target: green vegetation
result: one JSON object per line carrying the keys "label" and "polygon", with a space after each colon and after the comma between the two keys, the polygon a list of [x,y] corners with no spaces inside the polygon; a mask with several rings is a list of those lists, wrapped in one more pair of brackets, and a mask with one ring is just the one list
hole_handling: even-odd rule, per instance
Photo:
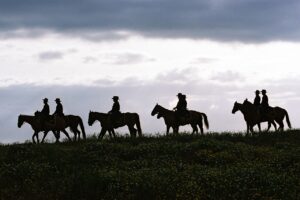
{"label": "green vegetation", "polygon": [[58,144],[43,144],[35,145],[30,143],[7,145],[0,145],[0,200],[13,199],[102,199],[236,199],[300,199],[300,130],[292,130],[281,133],[263,133],[252,136],[245,136],[241,134],[225,133],[220,134],[196,135],[183,134],[176,136],[152,136],[134,139],[119,137],[114,140],[105,140],[98,143],[95,138],[90,138],[85,142],[66,142]]}

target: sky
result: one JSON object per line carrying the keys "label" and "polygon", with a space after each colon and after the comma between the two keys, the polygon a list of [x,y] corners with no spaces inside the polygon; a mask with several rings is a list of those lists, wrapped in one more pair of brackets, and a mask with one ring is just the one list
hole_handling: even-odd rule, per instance
{"label": "sky", "polygon": [[[210,131],[245,131],[246,127],[241,113],[230,114],[235,101],[242,102],[247,98],[253,102],[255,89],[267,89],[270,105],[284,107],[289,113],[293,128],[300,128],[298,104],[300,100],[300,61],[299,57],[300,47],[300,26],[298,22],[300,17],[300,2],[296,0],[212,0],[202,1],[192,0],[188,1],[170,0],[84,0],[29,0],[25,1],[9,0],[0,0],[0,143],[10,143],[30,140],[33,132],[28,125],[23,125],[21,129],[17,128],[17,119],[19,114],[31,115],[37,110],[42,110],[42,99],[48,97],[51,113],[56,109],[54,99],[58,97],[62,100],[65,114],[80,115],[84,120],[87,133],[91,135],[100,131],[99,123],[88,127],[87,120],[89,111],[108,112],[112,105],[112,96],[120,96],[121,112],[137,112],[140,116],[143,133],[164,134],[165,126],[162,119],[157,119],[149,114],[157,103],[171,110],[176,105],[178,92],[186,94],[189,109],[206,113],[210,123]],[[129,132],[125,127],[117,130],[122,134]],[[192,130],[188,125],[180,130]],[[53,136],[48,136],[48,140],[53,140]]]}

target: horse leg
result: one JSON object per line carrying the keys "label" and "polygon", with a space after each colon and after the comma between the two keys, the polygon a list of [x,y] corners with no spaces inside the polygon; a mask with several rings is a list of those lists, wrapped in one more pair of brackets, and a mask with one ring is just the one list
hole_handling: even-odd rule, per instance
{"label": "horse leg", "polygon": [[44,131],[44,135],[42,139],[41,143],[44,143],[44,141],[48,133],[48,131]]}
{"label": "horse leg", "polygon": [[81,138],[81,135],[80,137],[81,133],[77,127],[76,129],[78,136],[78,142]]}
{"label": "horse leg", "polygon": [[204,133],[203,124],[202,122],[198,124],[198,125],[200,129],[201,135],[205,134]]}
{"label": "horse leg", "polygon": [[65,134],[69,141],[72,141],[68,133],[64,128],[63,130],[61,131]]}
{"label": "horse leg", "polygon": [[246,124],[247,128],[246,133],[248,136],[250,128],[248,122]]}
{"label": "horse leg", "polygon": [[252,134],[254,133],[253,126],[250,126],[250,130]]}
{"label": "horse leg", "polygon": [[52,131],[56,139],[56,143],[59,143],[60,135],[60,131],[55,132],[57,131]]}
{"label": "horse leg", "polygon": [[75,130],[74,134],[76,138],[75,137],[75,141],[79,141],[80,139],[80,133],[81,133],[76,127]]}
{"label": "horse leg", "polygon": [[275,122],[273,120],[272,123],[274,127],[275,131],[277,131],[277,126]]}
{"label": "horse leg", "polygon": [[193,130],[192,132],[192,136],[194,133],[198,134],[198,132],[197,123],[196,125],[194,124],[195,125],[191,125]]}
{"label": "horse leg", "polygon": [[278,121],[280,128],[279,126],[280,131],[284,131],[284,125],[283,121]]}
{"label": "horse leg", "polygon": [[259,131],[260,133],[261,131],[261,124],[259,123],[257,124]]}
{"label": "horse leg", "polygon": [[113,128],[111,131],[112,131],[112,134],[115,139],[116,137],[115,132]]}
{"label": "horse leg", "polygon": [[136,133],[137,131],[133,126],[129,125],[128,126],[128,127],[131,137],[136,137]]}
{"label": "horse leg", "polygon": [[36,143],[36,142],[34,138],[36,136],[37,132],[35,131],[32,136],[32,141],[35,145]]}
{"label": "horse leg", "polygon": [[36,134],[37,141],[38,145],[40,143],[39,138],[39,133]]}
{"label": "horse leg", "polygon": [[111,140],[112,138],[112,134],[111,130],[108,130],[109,136]]}
{"label": "horse leg", "polygon": [[108,130],[110,138],[111,139],[115,139],[115,134],[114,129],[109,129],[111,130]]}
{"label": "horse leg", "polygon": [[169,131],[170,127],[168,124],[166,127],[166,135],[168,136],[169,135]]}
{"label": "horse leg", "polygon": [[102,128],[101,131],[98,136],[98,140],[102,140],[103,136],[105,135],[106,129]]}
{"label": "horse leg", "polygon": [[173,130],[174,134],[178,134],[179,132],[179,126],[174,127],[173,125]]}

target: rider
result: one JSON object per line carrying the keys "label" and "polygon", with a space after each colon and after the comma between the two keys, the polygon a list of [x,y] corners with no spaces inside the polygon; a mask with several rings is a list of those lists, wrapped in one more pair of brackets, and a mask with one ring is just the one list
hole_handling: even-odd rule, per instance
{"label": "rider", "polygon": [[261,91],[263,96],[262,97],[261,108],[261,112],[264,117],[267,113],[269,109],[268,96],[266,95],[267,91],[264,89]]}
{"label": "rider", "polygon": [[108,112],[111,116],[112,121],[115,125],[116,123],[119,118],[121,114],[120,110],[119,97],[117,96],[115,96],[112,98],[114,103],[113,104],[111,111]]}
{"label": "rider", "polygon": [[57,105],[56,108],[55,113],[54,111],[53,115],[61,116],[64,116],[63,109],[63,105],[62,107],[61,100],[58,98],[56,98],[55,101]]}
{"label": "rider", "polygon": [[44,105],[43,108],[40,113],[41,113],[41,118],[40,118],[42,126],[44,126],[46,120],[50,119],[49,118],[50,109],[48,104],[48,100],[49,99],[45,98],[43,100]]}
{"label": "rider", "polygon": [[43,100],[44,105],[42,111],[41,109],[41,114],[45,116],[45,117],[49,117],[50,111],[50,109],[48,104],[48,100],[49,99],[45,98]]}
{"label": "rider", "polygon": [[178,122],[181,116],[185,117],[187,114],[187,106],[186,95],[181,94],[183,93],[178,93],[177,96],[179,101],[178,102],[176,106],[173,110],[175,110],[175,114],[177,119]]}
{"label": "rider", "polygon": [[265,108],[269,107],[268,98],[267,94],[266,96],[267,91],[264,89],[261,91],[263,96],[262,98],[262,102],[261,103],[262,107],[267,107]]}
{"label": "rider", "polygon": [[260,95],[260,91],[258,90],[255,91],[256,96],[254,100],[254,103],[253,104],[258,107],[259,105],[260,107],[260,102],[261,100]]}

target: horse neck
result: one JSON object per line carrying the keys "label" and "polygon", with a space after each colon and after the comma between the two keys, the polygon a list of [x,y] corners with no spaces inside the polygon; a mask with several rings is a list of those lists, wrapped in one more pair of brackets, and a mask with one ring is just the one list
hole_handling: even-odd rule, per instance
{"label": "horse neck", "polygon": [[167,109],[161,106],[160,107],[160,111],[159,111],[163,117],[169,114],[173,114],[173,111]]}
{"label": "horse neck", "polygon": [[27,115],[23,115],[22,117],[25,122],[30,122],[34,121],[34,116]]}
{"label": "horse neck", "polygon": [[165,108],[161,107],[161,110],[159,111],[166,124],[172,124],[174,119],[174,112]]}
{"label": "horse neck", "polygon": [[21,115],[20,118],[22,118],[23,121],[31,125],[34,125],[35,119],[35,117],[33,116],[25,115]]}
{"label": "horse neck", "polygon": [[102,113],[96,112],[93,114],[95,115],[95,119],[99,121],[100,122],[107,118],[107,114],[106,113]]}

